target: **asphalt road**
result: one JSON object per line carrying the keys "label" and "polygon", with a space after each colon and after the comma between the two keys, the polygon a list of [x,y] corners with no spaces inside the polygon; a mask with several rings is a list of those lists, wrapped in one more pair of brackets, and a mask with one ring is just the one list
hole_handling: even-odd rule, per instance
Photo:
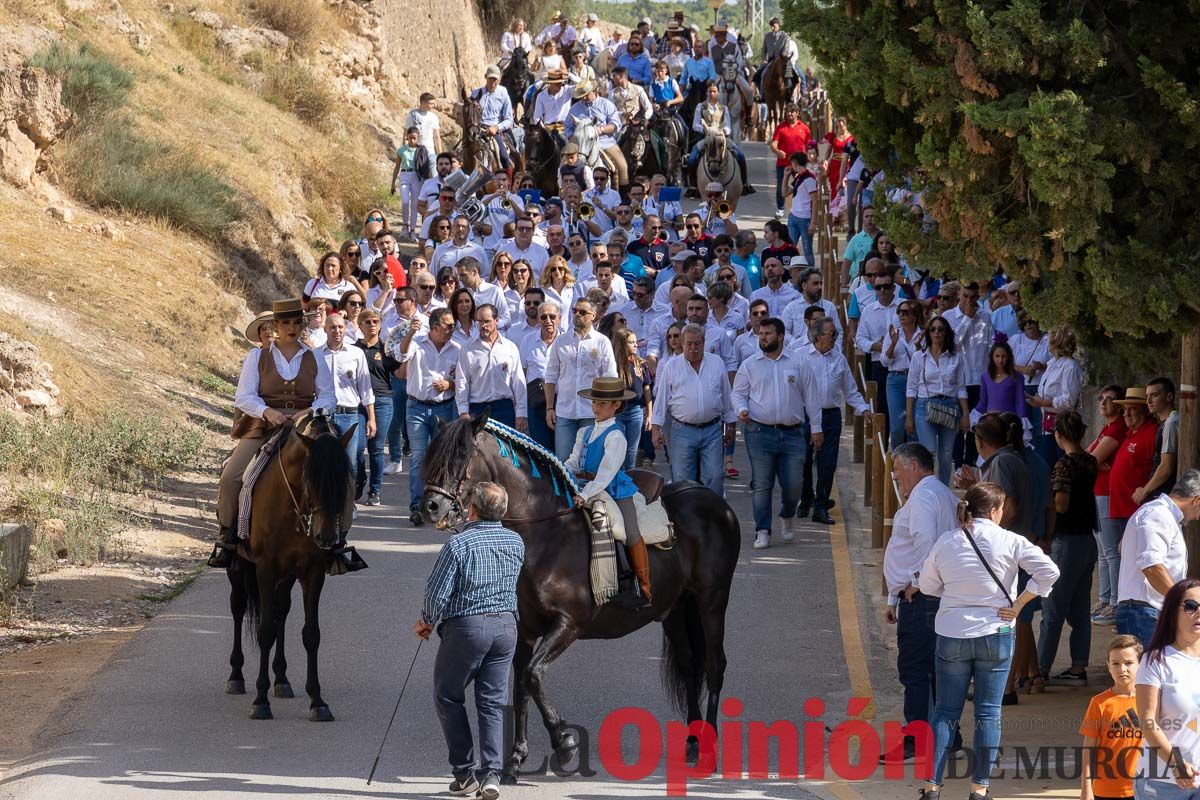
{"label": "asphalt road", "polygon": [[[308,722],[308,700],[302,692],[304,657],[299,634],[302,612],[296,603],[288,631],[290,675],[299,697],[273,701],[274,721],[250,721],[250,697],[224,694],[232,632],[225,575],[208,572],[153,620],[84,687],[42,738],[39,752],[0,780],[0,798],[161,799],[202,793],[211,798],[267,796],[368,797],[416,798],[444,794],[448,779],[445,749],[431,698],[436,638],[422,649],[373,786],[364,782],[418,641],[411,634],[427,576],[445,535],[428,527],[413,529],[406,520],[407,477],[399,474],[385,484],[382,508],[364,509],[351,535],[371,569],[327,581],[322,610],[321,674],[324,694],[337,720],[327,724]],[[744,446],[738,442],[738,462],[743,477],[727,482],[727,494],[743,525],[743,545],[729,609],[725,695],[744,702],[743,720],[803,722],[803,702],[814,695],[824,699],[834,725],[850,694],[851,683],[839,620],[838,595],[829,528],[806,524],[795,542],[755,552]],[[602,719],[620,706],[638,706],[648,710],[662,723],[678,719],[659,683],[661,631],[656,624],[622,640],[578,642],[548,671],[548,689],[567,721],[586,729],[589,776],[529,775],[517,787],[505,787],[504,797],[539,798],[662,797],[667,789],[664,763],[637,784],[620,781],[599,761],[596,740]],[[689,784],[691,797],[807,798],[822,790],[815,784],[792,781],[714,778]],[[764,145],[748,145],[752,175],[761,192],[742,201],[739,221],[757,231],[773,209],[770,160]],[[531,765],[539,764],[550,754],[548,738],[535,712],[531,713]],[[635,759],[632,735],[625,735],[623,755]],[[246,672],[249,684],[256,678],[257,664]]]}

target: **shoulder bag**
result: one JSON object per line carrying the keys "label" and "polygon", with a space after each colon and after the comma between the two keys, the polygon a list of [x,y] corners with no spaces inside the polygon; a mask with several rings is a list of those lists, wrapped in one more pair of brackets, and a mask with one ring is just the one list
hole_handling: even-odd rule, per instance
{"label": "shoulder bag", "polygon": [[1007,589],[997,576],[975,541],[970,531],[964,526],[963,531],[976,554],[988,573],[996,584],[999,587],[1010,607],[1014,606],[1013,601]]}
{"label": "shoulder bag", "polygon": [[[932,424],[952,429],[958,429],[961,409],[956,399],[947,396],[931,394],[927,399],[926,412],[926,420]],[[927,350],[922,362],[921,383],[925,383],[925,369],[929,354]]]}

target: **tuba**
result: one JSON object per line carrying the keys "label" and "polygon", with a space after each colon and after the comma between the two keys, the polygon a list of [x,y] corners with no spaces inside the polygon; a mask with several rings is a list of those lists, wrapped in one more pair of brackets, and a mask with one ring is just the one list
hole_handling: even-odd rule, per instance
{"label": "tuba", "polygon": [[482,222],[486,216],[487,210],[475,195],[482,190],[491,179],[492,175],[480,165],[475,170],[469,177],[460,172],[452,174],[445,179],[444,184],[453,187],[456,192],[455,203],[461,213],[474,224]]}

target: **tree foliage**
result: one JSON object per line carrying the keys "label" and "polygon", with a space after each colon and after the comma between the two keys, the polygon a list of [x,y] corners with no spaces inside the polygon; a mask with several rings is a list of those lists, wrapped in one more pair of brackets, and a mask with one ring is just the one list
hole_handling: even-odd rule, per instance
{"label": "tree foliage", "polygon": [[1026,303],[1045,324],[1071,323],[1091,343],[1129,359],[1163,344],[1165,335],[1195,327],[1200,319],[1200,226],[1196,226],[1194,192],[1200,147],[1200,0],[1148,4],[1122,1],[952,0],[784,0],[785,26],[807,42],[820,65],[835,109],[846,117],[870,165],[884,165],[890,179],[927,174],[925,209],[937,225],[920,227],[898,208],[885,214],[889,233],[923,267],[976,279],[991,275],[996,264],[1027,282]]}

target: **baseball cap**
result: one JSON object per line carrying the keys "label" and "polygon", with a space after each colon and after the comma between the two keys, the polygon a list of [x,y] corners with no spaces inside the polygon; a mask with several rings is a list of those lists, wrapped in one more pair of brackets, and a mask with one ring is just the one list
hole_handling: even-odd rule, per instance
{"label": "baseball cap", "polygon": [[599,21],[598,15],[594,13],[589,13],[587,16],[587,21]]}
{"label": "baseball cap", "polygon": [[577,144],[573,143],[568,143],[563,149],[562,153],[565,155],[570,154],[578,154],[580,150]]}
{"label": "baseball cap", "polygon": [[498,78],[501,77],[501,72],[498,66],[494,65],[489,65],[485,71],[485,78],[489,78],[494,77]]}

